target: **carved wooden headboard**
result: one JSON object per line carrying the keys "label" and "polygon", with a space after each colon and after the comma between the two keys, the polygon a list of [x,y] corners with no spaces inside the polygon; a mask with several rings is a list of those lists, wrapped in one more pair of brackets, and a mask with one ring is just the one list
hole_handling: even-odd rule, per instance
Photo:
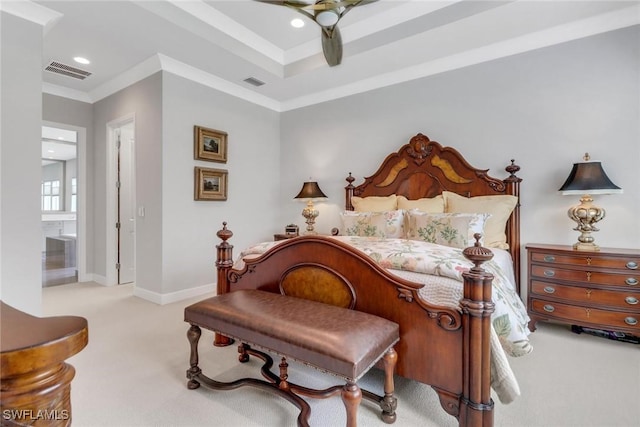
{"label": "carved wooden headboard", "polygon": [[402,195],[411,200],[434,197],[446,190],[466,197],[492,195],[512,195],[518,197],[518,201],[507,223],[505,231],[513,260],[516,283],[519,290],[520,276],[520,204],[519,199],[521,179],[515,175],[521,169],[512,161],[505,169],[510,175],[502,180],[487,175],[488,169],[479,169],[472,167],[456,149],[449,147],[444,147],[436,141],[431,141],[426,135],[418,134],[396,152],[388,155],[374,174],[366,178],[362,184],[353,186],[354,179],[349,172],[346,189],[346,210],[353,210],[351,197]]}

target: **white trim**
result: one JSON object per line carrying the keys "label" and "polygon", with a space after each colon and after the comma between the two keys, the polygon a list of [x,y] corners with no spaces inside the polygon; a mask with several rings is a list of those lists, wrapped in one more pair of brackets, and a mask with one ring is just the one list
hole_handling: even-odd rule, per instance
{"label": "white trim", "polygon": [[[157,54],[90,92],[88,96],[91,102],[96,102],[158,71],[163,70],[272,110],[278,112],[284,112],[365,92],[497,59],[594,35],[640,24],[640,4],[634,2],[632,6],[514,38],[425,63],[380,75],[342,86],[281,102],[235,84],[162,54]],[[76,92],[74,100],[79,96]]]}
{"label": "white trim", "polygon": [[116,194],[116,157],[117,153],[116,144],[115,131],[124,125],[133,124],[135,136],[135,113],[131,113],[111,121],[106,124],[106,139],[107,143],[106,152],[106,164],[105,203],[106,207],[105,240],[105,267],[106,273],[105,284],[109,286],[117,284],[116,258],[117,248],[117,240],[115,224],[117,215]]}
{"label": "white trim", "polygon": [[63,15],[63,14],[36,3],[29,1],[24,0],[20,1],[0,1],[0,11],[5,12],[18,17],[37,24],[43,26],[43,32],[46,34],[50,29]]}
{"label": "white trim", "polygon": [[133,295],[151,302],[161,305],[172,303],[207,294],[215,295],[216,289],[216,284],[214,283],[192,288],[182,290],[165,294],[154,292],[134,286]]}
{"label": "white trim", "polygon": [[213,7],[200,0],[183,1],[167,0],[171,4],[205,23],[209,26],[222,32],[241,43],[262,54],[281,65],[283,64],[285,52],[280,48],[270,42],[249,29],[233,20]]}
{"label": "white trim", "polygon": [[95,274],[96,273],[87,276],[87,281],[92,281],[97,283],[103,286],[108,286],[106,277],[101,275]]}
{"label": "white trim", "polygon": [[275,111],[280,111],[280,103],[277,101],[255,92],[208,73],[189,65],[162,54],[158,54],[160,61],[162,70],[201,84],[261,106],[268,108]]}
{"label": "white trim", "polygon": [[93,102],[89,94],[89,93],[53,84],[45,82],[43,82],[42,92],[48,94],[62,97],[78,101],[87,103],[91,103]]}
{"label": "white trim", "polygon": [[89,96],[92,101],[96,102],[121,90],[161,70],[160,55],[156,54],[144,61],[126,71],[115,78],[99,86],[90,92]]}
{"label": "white trim", "polygon": [[78,281],[80,282],[89,281],[87,274],[87,192],[87,135],[86,128],[67,124],[43,120],[42,125],[68,130],[75,131],[77,135],[76,150],[78,187],[77,188],[78,202],[76,216],[76,232]]}

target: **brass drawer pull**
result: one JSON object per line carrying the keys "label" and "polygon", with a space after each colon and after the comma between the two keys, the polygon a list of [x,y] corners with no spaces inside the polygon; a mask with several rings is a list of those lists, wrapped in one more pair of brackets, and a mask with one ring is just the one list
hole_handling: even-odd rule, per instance
{"label": "brass drawer pull", "polygon": [[630,261],[626,263],[626,267],[629,269],[635,270],[638,269],[638,263],[633,261]]}
{"label": "brass drawer pull", "polygon": [[631,305],[635,305],[639,302],[637,298],[630,296],[629,296],[625,298],[625,302]]}
{"label": "brass drawer pull", "polygon": [[638,324],[638,320],[636,318],[632,317],[626,317],[624,320],[626,324],[631,325],[629,326],[634,326]]}
{"label": "brass drawer pull", "polygon": [[630,277],[625,280],[625,283],[630,286],[634,286],[638,284],[638,279],[637,279],[633,277]]}
{"label": "brass drawer pull", "polygon": [[555,271],[553,270],[545,270],[543,274],[547,277],[554,277],[555,275]]}
{"label": "brass drawer pull", "polygon": [[551,255],[545,255],[543,259],[544,259],[545,262],[555,262],[555,257]]}
{"label": "brass drawer pull", "polygon": [[551,305],[547,304],[543,306],[544,311],[551,313],[555,311],[555,308]]}
{"label": "brass drawer pull", "polygon": [[552,294],[555,292],[555,288],[554,288],[550,286],[545,286],[543,290],[545,293]]}

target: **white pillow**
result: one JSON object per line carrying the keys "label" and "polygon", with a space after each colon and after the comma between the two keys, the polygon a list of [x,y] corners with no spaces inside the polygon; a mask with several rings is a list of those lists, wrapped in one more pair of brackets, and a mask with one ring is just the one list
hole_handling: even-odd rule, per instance
{"label": "white pillow", "polygon": [[395,194],[388,196],[374,196],[364,197],[364,198],[355,196],[350,199],[355,211],[362,212],[382,212],[396,210],[397,208],[397,198]]}
{"label": "white pillow", "polygon": [[404,217],[405,211],[401,210],[394,210],[382,212],[360,212],[346,211],[341,213],[342,230],[342,234],[349,236],[361,236],[387,238],[400,238],[404,237]]}
{"label": "white pillow", "polygon": [[478,196],[467,198],[451,192],[445,191],[443,193],[445,204],[445,212],[452,213],[488,213],[492,215],[487,221],[485,228],[485,234],[483,240],[486,247],[492,248],[509,249],[505,231],[507,221],[516,205],[518,200],[516,196],[508,195]]}
{"label": "white pillow", "polygon": [[417,209],[424,212],[433,213],[445,213],[444,199],[442,195],[439,195],[432,198],[423,198],[414,200],[410,200],[400,194],[397,198],[398,209],[402,209],[407,210]]}
{"label": "white pillow", "polygon": [[485,223],[490,216],[489,214],[453,213],[426,213],[416,210],[408,211],[407,230],[407,238],[411,240],[418,240],[458,248],[466,248],[474,245],[476,241],[474,235],[477,233],[484,234]]}

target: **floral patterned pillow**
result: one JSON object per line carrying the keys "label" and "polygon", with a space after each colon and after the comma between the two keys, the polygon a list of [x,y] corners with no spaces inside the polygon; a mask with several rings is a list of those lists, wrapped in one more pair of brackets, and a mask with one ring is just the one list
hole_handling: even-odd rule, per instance
{"label": "floral patterned pillow", "polygon": [[491,214],[455,213],[436,213],[434,214],[421,212],[417,210],[412,210],[407,213],[408,218],[407,223],[407,238],[413,240],[419,240],[457,248],[466,248],[475,244],[474,233],[484,234],[484,226]]}
{"label": "floral patterned pillow", "polygon": [[404,238],[404,210],[391,210],[393,211],[375,212],[360,212],[346,211],[341,213],[342,229],[343,234],[349,236],[374,237],[387,238]]}

